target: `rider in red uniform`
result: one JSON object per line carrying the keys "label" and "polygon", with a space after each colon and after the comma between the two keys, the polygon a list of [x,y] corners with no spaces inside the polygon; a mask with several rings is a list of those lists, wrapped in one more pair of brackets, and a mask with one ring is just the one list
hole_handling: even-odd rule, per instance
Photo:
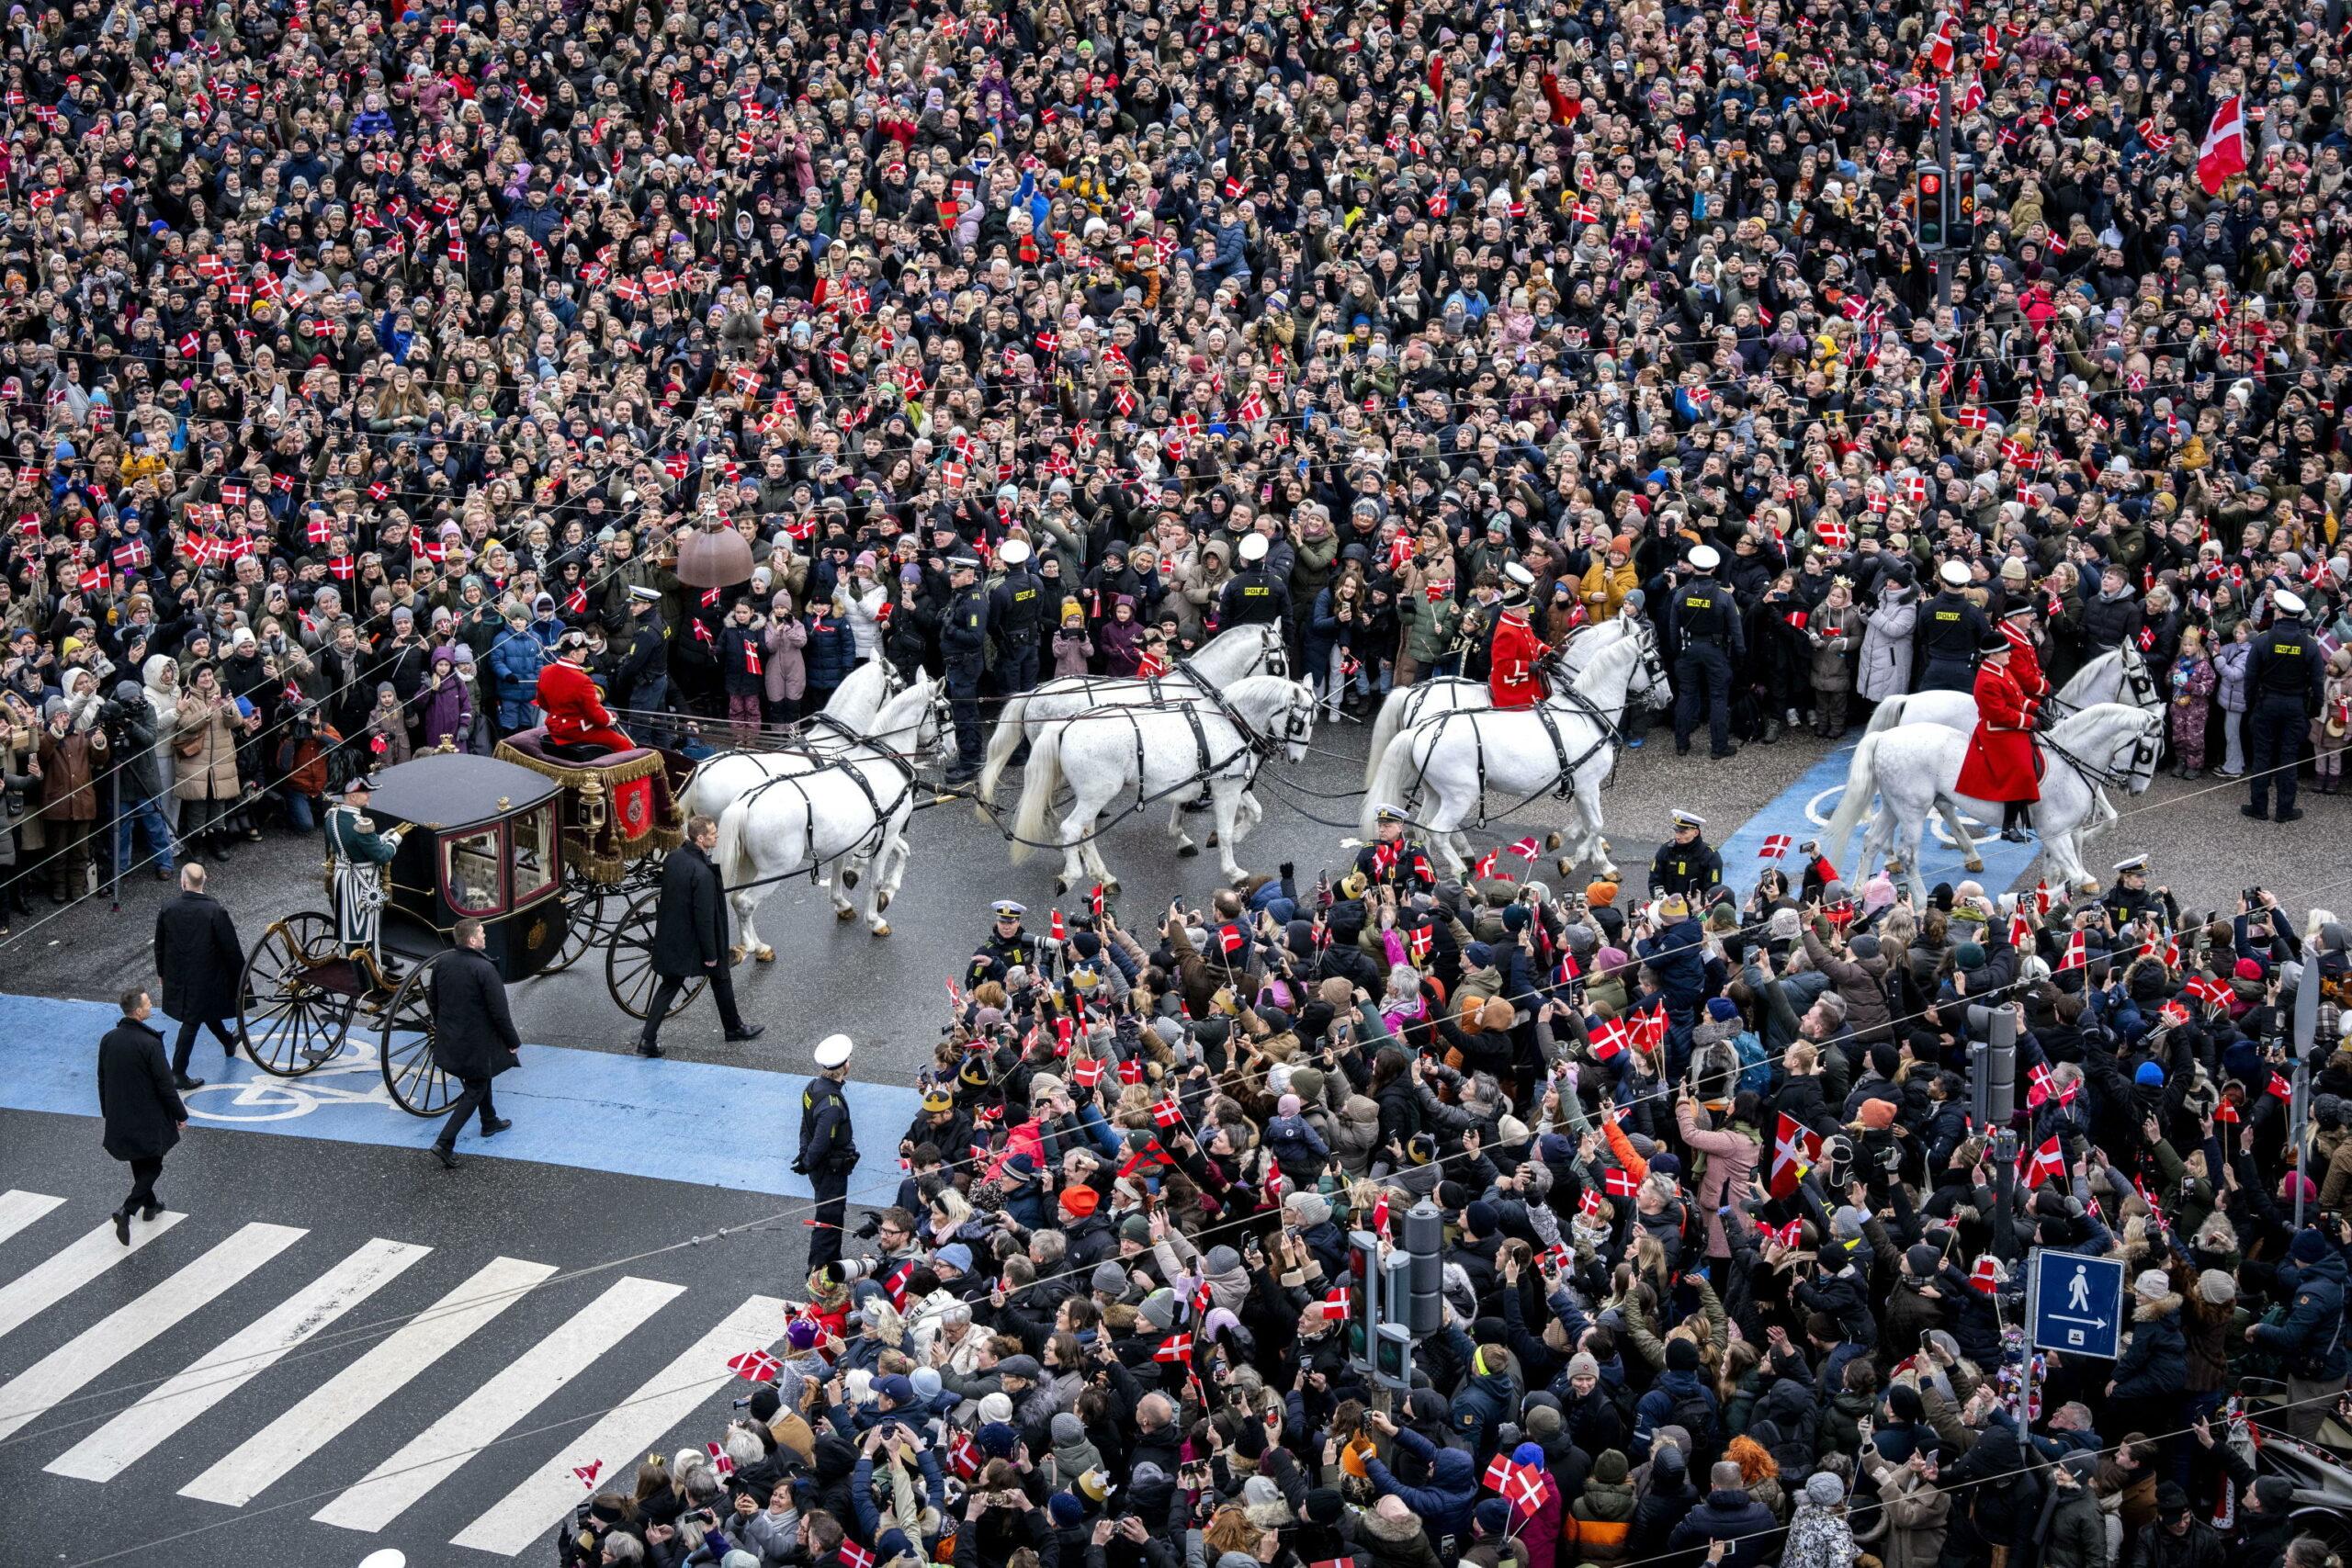
{"label": "rider in red uniform", "polygon": [[1489,649],[1489,681],[1491,702],[1496,709],[1529,708],[1549,694],[1539,663],[1550,650],[1532,628],[1529,619],[1529,592],[1534,581],[1532,571],[1515,561],[1504,565],[1505,587],[1499,615]]}
{"label": "rider in red uniform", "polygon": [[2030,806],[2039,798],[2034,729],[2039,703],[2023,690],[2009,666],[2014,656],[2011,639],[1997,633],[1982,646],[1983,660],[1974,680],[1973,694],[1980,716],[1957,781],[1958,793],[1977,799],[2005,803],[2002,839],[2023,842],[2030,818]]}
{"label": "rider in red uniform", "polygon": [[1996,628],[2008,639],[2012,649],[2008,667],[2011,677],[2026,696],[2039,702],[2047,698],[2051,688],[2039,660],[2033,634],[2035,609],[2030,602],[2011,605],[2003,615]]}
{"label": "rider in red uniform", "polygon": [[560,744],[596,746],[609,751],[630,750],[636,744],[617,728],[612,716],[604,706],[595,686],[584,667],[590,651],[586,634],[575,630],[564,633],[558,644],[558,659],[543,667],[537,679],[537,701],[546,716],[545,722],[549,740]]}

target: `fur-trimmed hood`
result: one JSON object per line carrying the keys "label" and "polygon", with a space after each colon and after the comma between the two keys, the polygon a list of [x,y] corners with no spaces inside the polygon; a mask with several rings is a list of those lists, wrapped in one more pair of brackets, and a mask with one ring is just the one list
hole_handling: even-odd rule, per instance
{"label": "fur-trimmed hood", "polygon": [[1375,1509],[1367,1509],[1358,1515],[1355,1521],[1356,1531],[1362,1536],[1396,1544],[1408,1543],[1422,1533],[1423,1528],[1419,1518],[1410,1517],[1400,1520],[1393,1520],[1383,1516]]}
{"label": "fur-trimmed hood", "polygon": [[2177,1314],[2184,1304],[2182,1296],[2176,1292],[2154,1299],[2142,1299],[2136,1303],[2133,1314],[2133,1321],[2145,1323]]}

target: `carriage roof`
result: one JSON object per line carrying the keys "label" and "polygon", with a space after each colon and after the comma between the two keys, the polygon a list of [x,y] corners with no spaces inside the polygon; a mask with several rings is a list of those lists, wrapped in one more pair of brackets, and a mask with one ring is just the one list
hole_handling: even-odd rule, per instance
{"label": "carriage roof", "polygon": [[368,804],[372,815],[414,824],[437,833],[471,828],[514,818],[562,792],[556,782],[516,763],[465,753],[432,753],[385,770],[376,775],[377,787]]}

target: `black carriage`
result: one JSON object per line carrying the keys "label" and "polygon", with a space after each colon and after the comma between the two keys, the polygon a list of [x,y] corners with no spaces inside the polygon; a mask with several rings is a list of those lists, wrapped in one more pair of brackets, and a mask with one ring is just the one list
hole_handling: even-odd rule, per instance
{"label": "black carriage", "polygon": [[386,878],[378,952],[339,943],[332,914],[307,910],[272,922],[250,953],[240,981],[240,1020],[250,1055],[264,1071],[281,1077],[302,1077],[337,1060],[354,1029],[376,1033],[380,1071],[393,1101],[415,1115],[444,1113],[461,1090],[432,1060],[432,1023],[425,987],[432,966],[451,950],[457,919],[479,918],[486,927],[485,954],[507,983],[530,977],[556,964],[567,943],[562,785],[537,772],[499,759],[441,751],[379,773],[368,812],[379,830],[401,830],[393,860],[372,869]]}

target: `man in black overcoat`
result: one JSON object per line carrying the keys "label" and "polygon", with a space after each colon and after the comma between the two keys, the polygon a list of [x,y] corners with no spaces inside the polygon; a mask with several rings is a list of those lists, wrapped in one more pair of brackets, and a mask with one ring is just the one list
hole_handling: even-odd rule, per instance
{"label": "man in black overcoat", "polygon": [[180,892],[158,910],[154,932],[155,964],[162,981],[163,1010],[179,1022],[170,1063],[175,1085],[183,1091],[200,1087],[204,1080],[189,1077],[190,1058],[199,1030],[209,1027],[232,1058],[241,1043],[237,1025],[239,979],[244,953],[228,910],[206,892],[206,870],[201,864],[188,863],[180,869]]}
{"label": "man in black overcoat", "polygon": [[106,1153],[130,1165],[133,1180],[131,1191],[113,1215],[118,1241],[128,1246],[131,1213],[153,1222],[164,1208],[154,1190],[165,1156],[176,1144],[188,1114],[174,1085],[160,1032],[147,1024],[154,1008],[149,992],[143,987],[122,995],[122,1020],[100,1040],[96,1081]]}
{"label": "man in black overcoat", "polygon": [[487,939],[481,920],[461,918],[453,928],[454,948],[429,970],[427,990],[434,1024],[432,1049],[435,1065],[464,1086],[432,1150],[446,1168],[457,1168],[454,1142],[469,1116],[479,1111],[481,1136],[492,1137],[513,1124],[496,1115],[492,1092],[494,1077],[517,1066],[521,1042],[512,1020],[503,978],[482,951]]}
{"label": "man in black overcoat", "polygon": [[709,857],[718,837],[716,820],[697,814],[687,823],[687,841],[664,859],[651,954],[659,980],[638,1045],[639,1055],[657,1057],[663,1055],[658,1043],[658,1030],[681,988],[695,977],[708,980],[729,1043],[750,1041],[764,1033],[764,1026],[745,1026],[735,1003],[728,950],[729,919],[720,874]]}

